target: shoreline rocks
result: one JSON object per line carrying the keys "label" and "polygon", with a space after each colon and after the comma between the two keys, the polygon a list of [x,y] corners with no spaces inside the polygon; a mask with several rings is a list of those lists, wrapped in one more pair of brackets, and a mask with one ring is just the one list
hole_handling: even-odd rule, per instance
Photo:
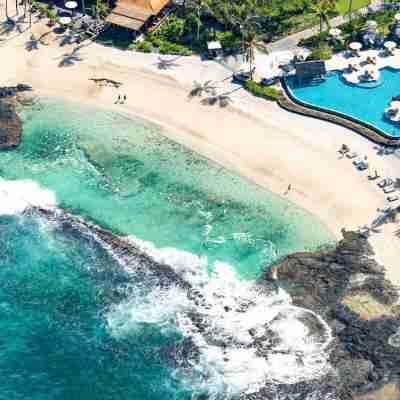
{"label": "shoreline rocks", "polygon": [[0,100],[0,150],[5,150],[14,148],[20,144],[22,131],[22,123],[15,109],[15,105],[11,101]]}
{"label": "shoreline rocks", "polygon": [[377,397],[373,393],[381,393],[380,388],[388,384],[398,385],[400,381],[400,349],[390,344],[400,331],[400,322],[399,291],[391,282],[385,279],[385,269],[373,259],[374,253],[366,237],[359,233],[343,231],[343,239],[335,246],[323,248],[313,253],[302,252],[290,255],[272,267],[277,280],[273,278],[269,269],[260,280],[261,285],[273,281],[291,294],[294,304],[314,311],[322,316],[331,328],[335,336],[334,348],[331,352],[330,359],[337,375],[333,378],[341,400],[357,398],[368,393],[368,400],[398,400],[391,397]]}
{"label": "shoreline rocks", "polygon": [[32,91],[32,87],[24,84],[19,84],[15,86],[0,87],[0,150],[5,150],[14,148],[20,144],[22,132],[22,123],[16,111],[16,106],[17,102],[24,103],[24,101],[21,97],[23,93]]}

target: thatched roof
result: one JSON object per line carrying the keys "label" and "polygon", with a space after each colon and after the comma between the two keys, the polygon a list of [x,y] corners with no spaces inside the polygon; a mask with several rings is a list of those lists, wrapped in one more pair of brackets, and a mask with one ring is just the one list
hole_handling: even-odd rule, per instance
{"label": "thatched roof", "polygon": [[111,23],[133,30],[140,30],[149,18],[158,14],[169,2],[169,0],[117,0],[116,6],[106,20]]}
{"label": "thatched roof", "polygon": [[296,74],[297,77],[304,79],[311,79],[311,78],[324,76],[327,73],[324,61],[308,61],[306,62],[300,62],[295,64]]}

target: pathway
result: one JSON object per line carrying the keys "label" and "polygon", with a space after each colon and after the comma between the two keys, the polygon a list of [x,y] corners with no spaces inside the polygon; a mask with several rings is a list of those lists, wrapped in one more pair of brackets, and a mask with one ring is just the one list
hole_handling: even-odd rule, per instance
{"label": "pathway", "polygon": [[[296,48],[298,43],[301,39],[306,39],[313,36],[319,32],[319,25],[313,27],[293,34],[284,38],[278,40],[267,45],[268,50],[271,52],[276,51],[280,51],[291,50]],[[354,13],[354,15],[365,15],[371,12],[379,10],[384,4],[384,0],[373,0],[368,7],[361,8]],[[341,25],[348,21],[347,16],[338,16],[331,19],[330,22],[330,26],[333,28]]]}

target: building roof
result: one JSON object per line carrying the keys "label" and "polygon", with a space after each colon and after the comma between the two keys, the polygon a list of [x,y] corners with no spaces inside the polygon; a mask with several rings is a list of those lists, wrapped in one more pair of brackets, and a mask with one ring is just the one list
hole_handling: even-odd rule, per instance
{"label": "building roof", "polygon": [[211,41],[207,43],[208,49],[211,50],[217,50],[222,49],[222,46],[220,42],[218,41]]}
{"label": "building roof", "polygon": [[117,0],[116,6],[106,20],[113,24],[135,30],[139,30],[151,16],[156,15],[169,3],[169,0]]}

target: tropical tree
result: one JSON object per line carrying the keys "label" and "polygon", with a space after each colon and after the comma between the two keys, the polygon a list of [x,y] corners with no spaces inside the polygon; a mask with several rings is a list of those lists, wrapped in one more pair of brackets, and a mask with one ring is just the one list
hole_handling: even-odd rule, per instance
{"label": "tropical tree", "polygon": [[265,37],[262,28],[262,23],[265,22],[267,16],[263,15],[266,10],[265,8],[261,9],[258,8],[259,4],[256,0],[246,0],[239,5],[235,5],[232,10],[231,19],[232,22],[239,31],[242,37],[243,48],[245,56],[250,68],[250,79],[253,79],[255,59],[255,54],[257,49],[267,52],[266,46],[263,45],[262,41]]}
{"label": "tropical tree", "polygon": [[200,39],[200,34],[201,28],[203,24],[202,18],[204,13],[208,12],[212,13],[209,6],[209,2],[206,0],[185,0],[185,10],[188,11],[188,15],[196,26],[196,37],[198,42]]}
{"label": "tropical tree", "polygon": [[311,5],[310,9],[312,13],[319,17],[320,25],[320,33],[322,33],[324,23],[329,29],[330,27],[330,21],[329,14],[335,10],[336,6],[336,0],[318,0],[313,4]]}
{"label": "tropical tree", "polygon": [[351,24],[352,20],[353,6],[353,1],[351,0],[349,0],[349,6],[348,11],[349,21]]}

